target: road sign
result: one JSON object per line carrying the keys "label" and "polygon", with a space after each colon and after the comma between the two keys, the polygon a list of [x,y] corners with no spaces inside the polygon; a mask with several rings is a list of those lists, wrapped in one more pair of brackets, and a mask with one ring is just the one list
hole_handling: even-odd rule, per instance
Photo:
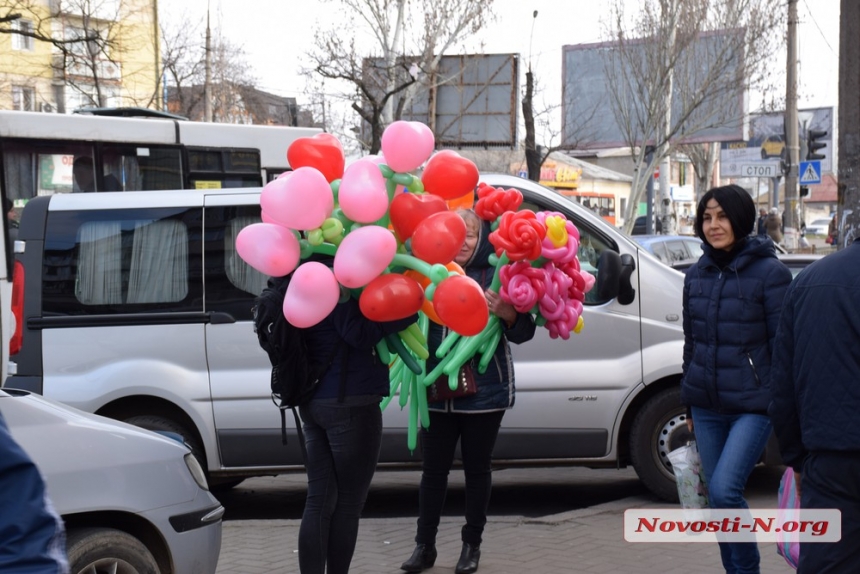
{"label": "road sign", "polygon": [[799,181],[801,185],[817,184],[821,183],[821,160],[813,160],[811,161],[804,161],[799,163]]}
{"label": "road sign", "polygon": [[778,162],[766,162],[746,163],[740,165],[741,177],[774,177],[781,176],[782,172],[780,167],[780,163]]}

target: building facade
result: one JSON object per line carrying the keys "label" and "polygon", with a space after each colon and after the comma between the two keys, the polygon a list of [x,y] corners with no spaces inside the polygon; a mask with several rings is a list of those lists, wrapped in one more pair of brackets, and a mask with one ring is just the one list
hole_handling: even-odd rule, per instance
{"label": "building facade", "polygon": [[86,0],[28,0],[17,5],[14,12],[21,16],[12,21],[0,36],[0,109],[67,113],[82,107],[115,107],[120,106],[161,107],[159,80],[160,75],[159,32],[156,0],[103,0],[97,3]]}

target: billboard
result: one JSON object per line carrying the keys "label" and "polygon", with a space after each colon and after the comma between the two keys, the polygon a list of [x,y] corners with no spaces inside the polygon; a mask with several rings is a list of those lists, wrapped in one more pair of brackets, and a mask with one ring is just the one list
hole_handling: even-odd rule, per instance
{"label": "billboard", "polygon": [[[403,96],[399,93],[394,96],[394,109],[404,106],[399,119],[424,123],[433,129],[437,147],[496,147],[515,148],[518,140],[519,54],[479,54],[473,55],[441,56],[436,84],[427,88],[422,87],[408,105],[402,105]],[[365,59],[365,74],[381,75],[382,59]],[[429,112],[432,104],[435,109],[434,119]],[[375,84],[380,87],[383,82],[379,81]],[[363,124],[362,129],[367,131],[367,126]]]}
{"label": "billboard", "polygon": [[[563,47],[563,112],[562,141],[579,149],[626,147],[632,138],[636,145],[653,144],[653,131],[641,124],[650,101],[642,95],[655,91],[654,82],[659,70],[650,71],[649,63],[655,59],[655,43],[651,40],[568,45]],[[672,139],[677,143],[699,143],[744,140],[744,119],[746,115],[746,100],[743,81],[713,80],[714,75],[724,78],[738,78],[742,73],[741,53],[727,45],[738,31],[702,33],[679,58],[674,69],[672,104],[672,116],[678,136]],[[615,100],[622,102],[620,114],[616,114],[611,103]]]}
{"label": "billboard", "polygon": [[[788,159],[788,151],[785,144],[784,111],[764,114],[752,114],[750,118],[749,139],[722,143],[720,154],[720,177],[775,177],[783,175],[781,163]],[[827,135],[817,140],[828,144],[817,152],[825,156],[821,161],[822,173],[833,173],[834,141],[833,107],[823,107],[810,109],[798,110],[798,133],[800,148],[799,162],[805,160],[803,151],[807,130],[827,131]]]}

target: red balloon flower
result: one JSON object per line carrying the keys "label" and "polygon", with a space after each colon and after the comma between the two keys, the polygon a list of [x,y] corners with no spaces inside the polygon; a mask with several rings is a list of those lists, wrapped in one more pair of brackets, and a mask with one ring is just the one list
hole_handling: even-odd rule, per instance
{"label": "red balloon flower", "polygon": [[546,235],[546,228],[536,217],[535,213],[529,210],[524,210],[517,212],[508,211],[503,213],[499,223],[498,229],[490,234],[489,239],[495,248],[496,254],[501,257],[502,252],[506,252],[510,261],[527,260],[537,260],[540,256],[542,247],[541,243]]}
{"label": "red balloon flower", "polygon": [[477,189],[477,193],[479,198],[475,208],[476,214],[482,219],[493,222],[506,211],[515,211],[519,208],[523,201],[523,197],[521,192],[515,189],[507,189],[495,188],[482,182]]}

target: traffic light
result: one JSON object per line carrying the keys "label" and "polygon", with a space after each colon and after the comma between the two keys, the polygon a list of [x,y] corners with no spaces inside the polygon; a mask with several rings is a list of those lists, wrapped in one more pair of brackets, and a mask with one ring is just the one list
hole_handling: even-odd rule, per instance
{"label": "traffic light", "polygon": [[809,187],[807,186],[800,186],[799,191],[800,189],[800,197],[807,197],[809,194]]}
{"label": "traffic light", "polygon": [[806,160],[821,160],[826,157],[821,153],[816,153],[821,149],[826,147],[827,143],[820,140],[829,133],[825,130],[817,130],[809,129],[807,133]]}

